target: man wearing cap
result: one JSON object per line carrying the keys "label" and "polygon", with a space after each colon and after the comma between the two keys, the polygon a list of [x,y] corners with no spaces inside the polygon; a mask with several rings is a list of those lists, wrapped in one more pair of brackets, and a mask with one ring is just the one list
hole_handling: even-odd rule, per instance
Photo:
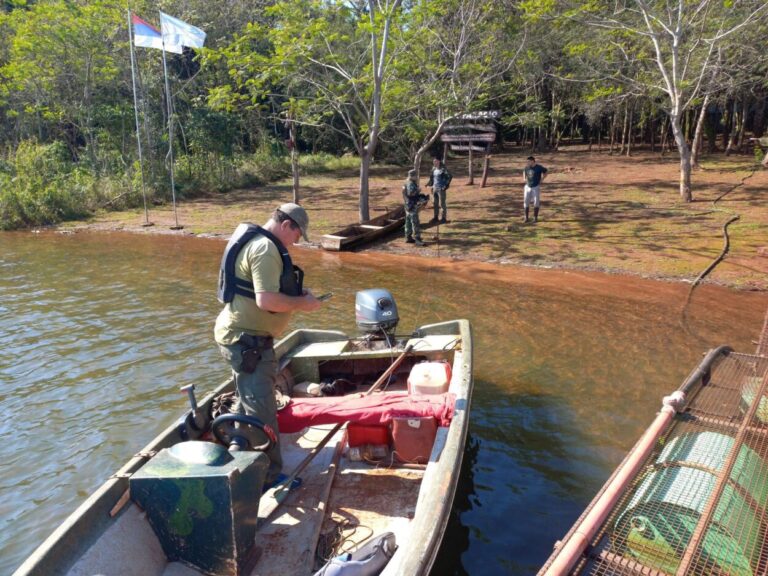
{"label": "man wearing cap", "polygon": [[[219,276],[218,299],[225,305],[216,319],[214,335],[221,353],[231,366],[238,400],[232,412],[257,417],[278,436],[277,407],[274,392],[277,367],[272,341],[285,331],[293,311],[314,311],[321,306],[320,301],[310,292],[303,288],[303,272],[292,263],[287,247],[297,242],[302,235],[307,241],[308,215],[298,204],[286,203],[277,208],[263,227],[242,222],[232,235],[222,257]],[[267,452],[271,462],[265,483],[269,485],[279,480],[282,463],[279,442]]]}
{"label": "man wearing cap", "polygon": [[407,243],[414,243],[418,246],[424,245],[421,238],[420,225],[418,211],[422,204],[420,201],[421,194],[416,177],[416,170],[412,169],[408,173],[408,178],[405,183],[402,190],[405,207],[405,234]]}

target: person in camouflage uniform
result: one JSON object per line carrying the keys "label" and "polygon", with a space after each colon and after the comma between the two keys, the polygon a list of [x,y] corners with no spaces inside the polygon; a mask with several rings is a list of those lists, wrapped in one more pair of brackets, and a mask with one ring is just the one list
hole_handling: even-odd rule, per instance
{"label": "person in camouflage uniform", "polygon": [[416,177],[416,171],[412,169],[408,173],[408,178],[402,189],[406,215],[405,220],[405,234],[407,243],[414,243],[419,246],[423,245],[421,238],[421,233],[418,212],[420,205],[420,189]]}
{"label": "person in camouflage uniform", "polygon": [[[433,166],[427,186],[432,188],[434,217],[431,222],[447,223],[446,192],[452,179],[452,175],[447,170],[442,162],[439,158],[433,158]],[[438,221],[439,214],[441,216]]]}

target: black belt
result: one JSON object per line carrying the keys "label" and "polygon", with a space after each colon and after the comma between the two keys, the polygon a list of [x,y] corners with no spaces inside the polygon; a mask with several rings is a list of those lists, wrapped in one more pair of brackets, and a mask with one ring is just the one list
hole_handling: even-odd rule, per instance
{"label": "black belt", "polygon": [[267,349],[273,347],[274,340],[272,336],[257,336],[246,334],[242,334],[238,342],[249,348]]}

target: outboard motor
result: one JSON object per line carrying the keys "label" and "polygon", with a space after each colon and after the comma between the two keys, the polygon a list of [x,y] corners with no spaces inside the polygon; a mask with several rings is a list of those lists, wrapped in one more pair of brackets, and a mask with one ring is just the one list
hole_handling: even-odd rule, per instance
{"label": "outboard motor", "polygon": [[372,334],[379,333],[386,335],[393,333],[399,321],[397,309],[394,299],[389,291],[384,289],[369,289],[356,292],[355,310],[356,324],[361,331]]}

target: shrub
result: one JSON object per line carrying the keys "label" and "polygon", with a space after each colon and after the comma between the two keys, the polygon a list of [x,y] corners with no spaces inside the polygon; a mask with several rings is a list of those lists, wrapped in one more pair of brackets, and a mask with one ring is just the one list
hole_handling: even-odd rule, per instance
{"label": "shrub", "polygon": [[96,181],[90,172],[76,166],[72,161],[66,146],[59,142],[43,145],[27,141],[20,144],[12,161],[14,177],[4,176],[4,180],[0,193],[0,228],[9,229],[30,226],[51,224],[84,216],[95,206],[98,196],[96,192]]}

